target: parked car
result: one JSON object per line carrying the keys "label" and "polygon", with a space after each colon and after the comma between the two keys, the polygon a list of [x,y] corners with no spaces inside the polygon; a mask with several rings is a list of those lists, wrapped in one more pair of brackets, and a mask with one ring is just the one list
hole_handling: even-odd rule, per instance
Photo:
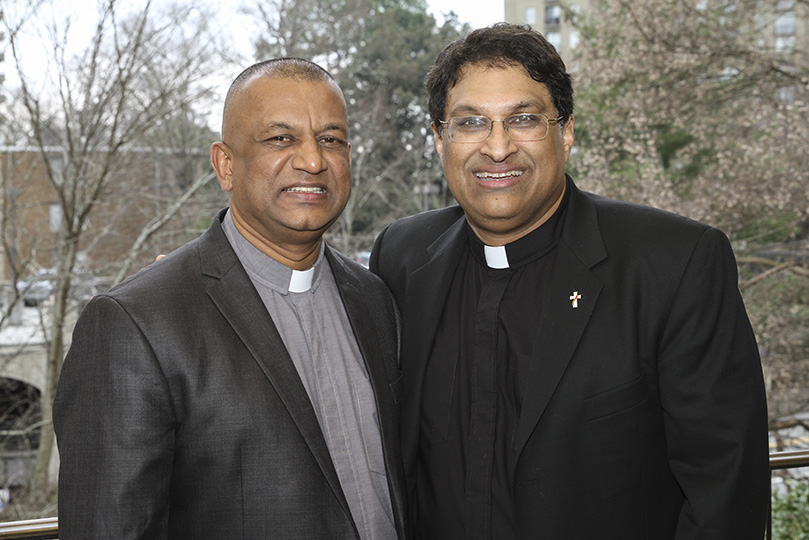
{"label": "parked car", "polygon": [[[30,307],[39,305],[53,296],[56,286],[56,275],[54,271],[49,269],[42,269],[29,278],[18,281],[17,288],[26,306]],[[79,302],[85,303],[98,293],[106,291],[110,288],[110,282],[103,278],[99,278],[89,273],[84,272],[74,275],[71,283],[70,298]]]}
{"label": "parked car", "polygon": [[359,251],[354,254],[353,261],[357,262],[366,268],[369,266],[369,261],[371,253],[370,251]]}
{"label": "parked car", "polygon": [[18,281],[17,286],[18,290],[24,301],[26,307],[36,306],[50,298],[54,293],[56,278],[55,274],[52,270],[46,269],[41,269],[35,273],[32,277]]}

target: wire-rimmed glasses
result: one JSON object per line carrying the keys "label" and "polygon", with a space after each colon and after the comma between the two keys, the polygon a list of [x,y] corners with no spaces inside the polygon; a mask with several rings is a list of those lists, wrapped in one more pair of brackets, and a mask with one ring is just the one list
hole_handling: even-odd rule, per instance
{"label": "wire-rimmed glasses", "polygon": [[563,117],[549,118],[543,114],[519,113],[510,116],[502,120],[493,120],[483,115],[453,117],[446,121],[439,121],[443,126],[447,126],[446,131],[451,141],[461,143],[477,143],[486,140],[491,132],[493,124],[497,122],[502,122],[505,131],[512,140],[525,142],[532,141],[539,141],[545,139],[549,133],[550,125],[559,123]]}

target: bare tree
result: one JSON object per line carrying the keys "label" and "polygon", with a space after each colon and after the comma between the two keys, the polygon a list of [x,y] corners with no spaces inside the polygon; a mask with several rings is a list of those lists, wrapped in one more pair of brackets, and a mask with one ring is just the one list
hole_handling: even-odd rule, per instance
{"label": "bare tree", "polygon": [[[33,475],[32,490],[42,489],[47,483],[47,471],[54,439],[51,423],[51,405],[64,355],[64,332],[69,330],[70,292],[75,282],[80,252],[92,242],[88,231],[98,227],[99,209],[105,207],[107,217],[114,215],[113,206],[127,203],[110,195],[121,196],[121,178],[131,178],[133,187],[153,174],[154,153],[147,150],[151,138],[183,110],[192,110],[208,90],[211,75],[219,67],[217,43],[206,25],[206,15],[188,5],[174,4],[158,13],[148,0],[137,10],[128,10],[120,0],[102,0],[98,6],[98,19],[88,47],[76,56],[67,49],[70,20],[45,22],[45,28],[53,46],[52,68],[45,82],[32,80],[25,69],[25,52],[20,47],[20,33],[30,24],[44,24],[38,17],[40,2],[14,20],[4,19],[11,58],[20,82],[15,111],[31,140],[25,141],[39,152],[62,222],[55,239],[55,286],[46,324],[47,348],[47,382],[42,395],[42,424],[37,461]],[[159,212],[146,236],[167,221],[166,217],[180,210],[179,205],[166,204]],[[186,187],[194,192],[207,182],[191,180]],[[135,243],[134,249],[143,249],[143,240]]]}

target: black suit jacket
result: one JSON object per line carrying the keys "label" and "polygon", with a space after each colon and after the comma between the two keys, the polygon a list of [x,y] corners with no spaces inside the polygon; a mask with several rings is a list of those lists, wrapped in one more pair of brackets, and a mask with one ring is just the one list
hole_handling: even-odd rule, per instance
{"label": "black suit jacket", "polygon": [[[61,459],[59,494],[60,537],[64,539],[357,539],[358,535],[310,400],[271,318],[221,228],[222,211],[204,235],[142,271],[109,292],[93,299],[81,315],[63,368],[54,406],[54,422]],[[403,478],[399,448],[397,408],[392,384],[399,378],[396,312],[390,294],[378,278],[330,248],[326,252],[373,386],[395,519],[401,536],[404,522]]]}
{"label": "black suit jacket", "polygon": [[[612,201],[581,192],[569,181],[570,199],[541,318],[537,321],[534,363],[524,382],[526,390],[516,437],[517,466],[513,492],[518,538],[565,540],[594,539],[636,540],[697,539],[760,540],[764,533],[769,493],[767,421],[763,379],[756,343],[738,291],[735,261],[726,237],[717,230],[682,217],[641,206]],[[409,217],[390,225],[376,240],[370,266],[388,285],[400,306],[402,318],[402,439],[407,479],[412,493],[418,449],[422,379],[450,283],[466,241],[463,211],[458,206]],[[571,297],[576,293],[582,295],[574,309]]]}

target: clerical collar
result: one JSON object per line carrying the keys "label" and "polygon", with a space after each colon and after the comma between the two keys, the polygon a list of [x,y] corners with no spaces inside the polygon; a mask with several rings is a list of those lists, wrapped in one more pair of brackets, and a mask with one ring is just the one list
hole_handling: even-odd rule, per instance
{"label": "clerical collar", "polygon": [[509,268],[508,258],[505,246],[492,246],[484,245],[484,250],[485,260],[489,268],[500,269]]}
{"label": "clerical collar", "polygon": [[324,258],[325,244],[322,240],[318,257],[313,267],[303,271],[294,270],[266,255],[246,239],[238,230],[233,222],[230,212],[227,212],[222,223],[223,229],[237,256],[250,277],[268,287],[282,294],[295,293],[303,293],[316,290],[318,285]]}
{"label": "clerical collar", "polygon": [[307,270],[301,271],[293,269],[288,288],[289,292],[294,293],[299,293],[308,291],[311,287],[315,269],[316,268],[312,267]]}
{"label": "clerical collar", "polygon": [[569,183],[562,200],[558,208],[548,220],[536,229],[528,234],[504,246],[487,246],[480,240],[468,224],[466,226],[470,241],[469,245],[474,258],[481,264],[493,269],[517,268],[535,260],[550,252],[557,244],[562,232],[563,217],[567,209],[571,189]]}

